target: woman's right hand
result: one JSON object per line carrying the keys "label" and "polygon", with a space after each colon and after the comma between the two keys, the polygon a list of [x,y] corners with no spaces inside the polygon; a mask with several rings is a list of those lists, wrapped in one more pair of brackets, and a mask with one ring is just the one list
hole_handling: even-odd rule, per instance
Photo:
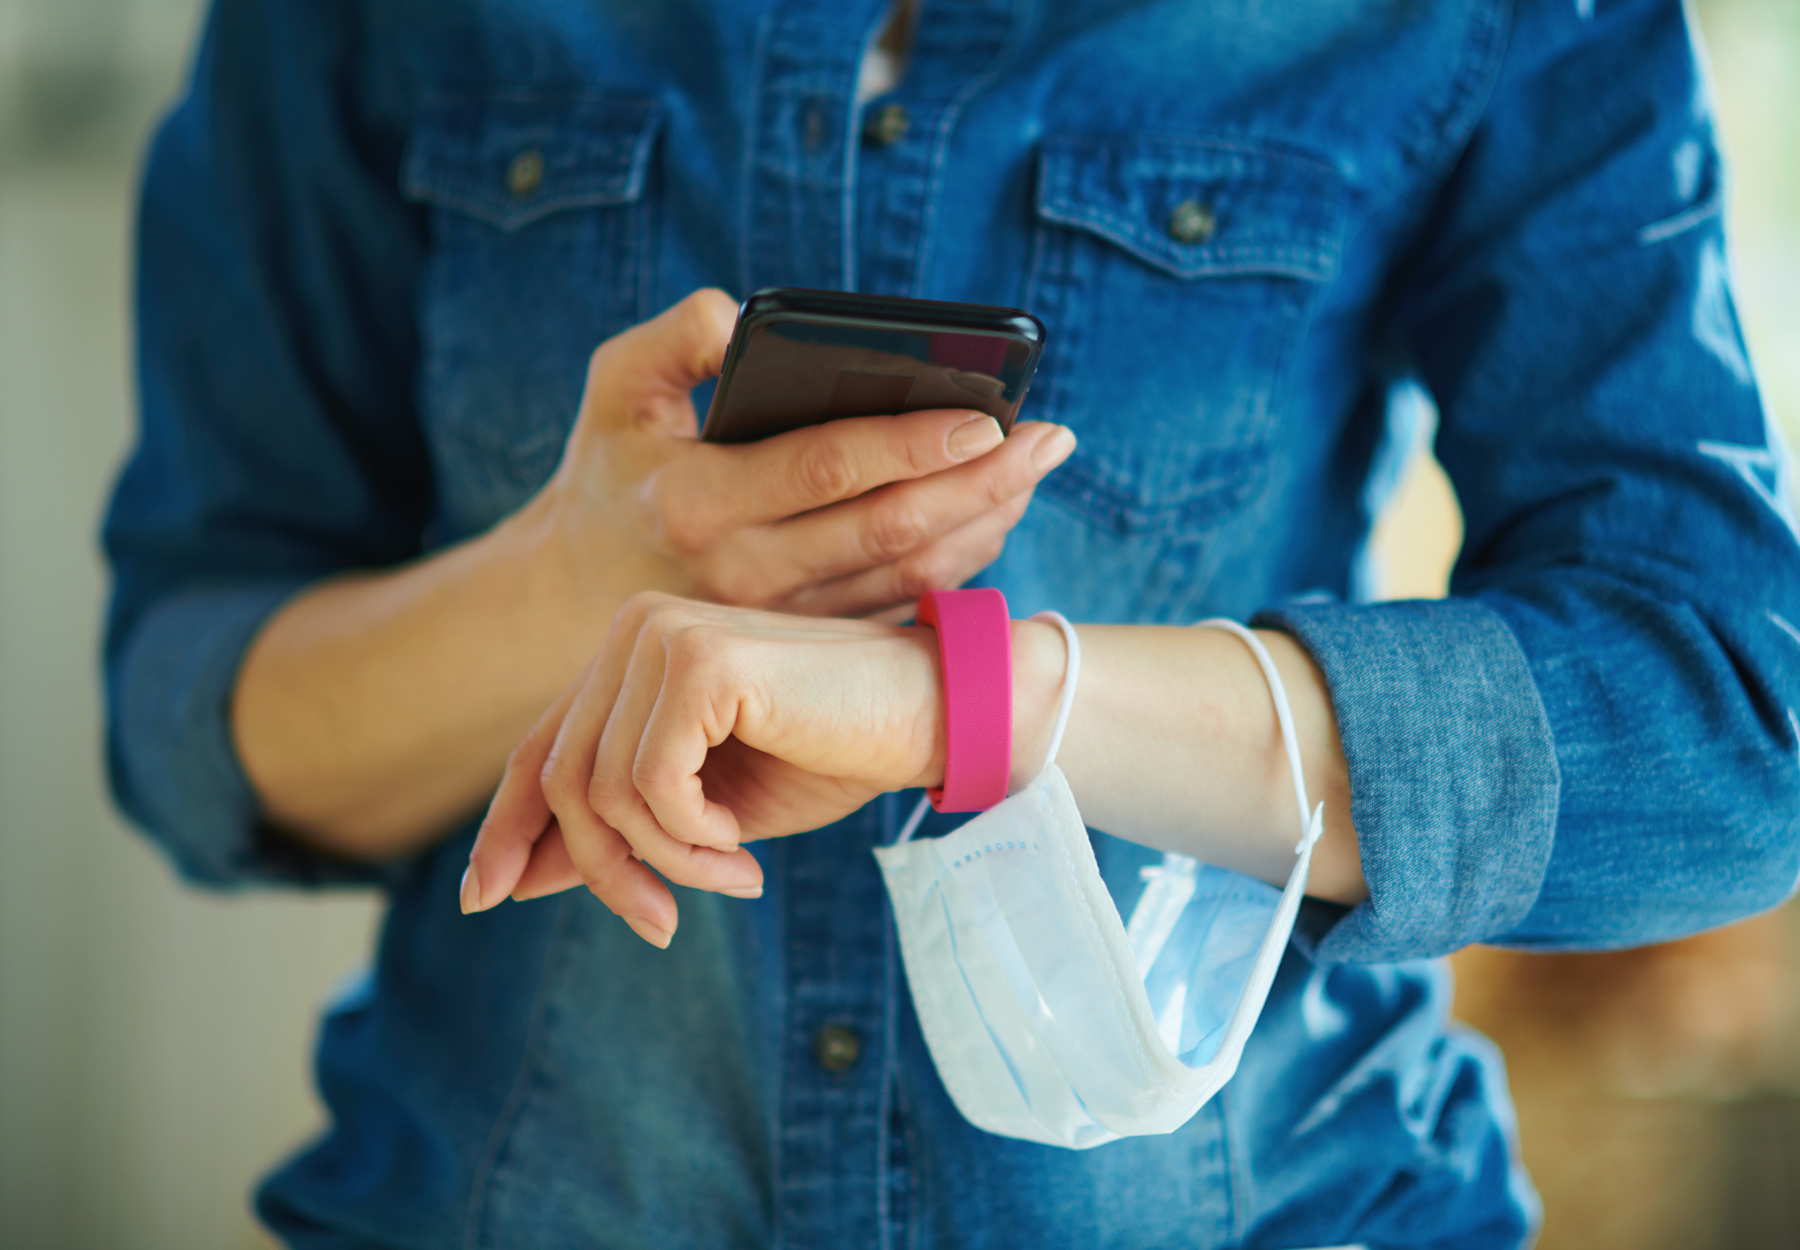
{"label": "woman's right hand", "polygon": [[836,420],[742,446],[701,443],[690,391],[721,370],[737,307],[724,292],[707,288],[602,344],[590,359],[585,392],[558,470],[528,511],[544,522],[536,529],[577,600],[605,613],[636,591],[657,590],[724,604],[830,616],[865,616],[908,604],[925,590],[958,585],[995,560],[1040,480],[1072,451],[1075,437],[1061,426],[1023,422],[1005,439],[992,417],[962,409]]}

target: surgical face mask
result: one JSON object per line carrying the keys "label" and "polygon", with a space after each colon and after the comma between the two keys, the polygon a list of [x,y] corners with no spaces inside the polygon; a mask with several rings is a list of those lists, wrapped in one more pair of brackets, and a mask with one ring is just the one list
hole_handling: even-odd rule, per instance
{"label": "surgical face mask", "polygon": [[1069,661],[1048,765],[1032,784],[943,838],[908,840],[925,812],[923,803],[895,844],[875,849],[896,918],[905,970],[920,1024],[940,1077],[966,1120],[996,1134],[1081,1150],[1126,1136],[1167,1133],[1179,1128],[1230,1079],[1263,1006],[1304,894],[1311,853],[1322,827],[1322,806],[1309,809],[1289,705],[1277,671],[1259,639],[1231,621],[1202,622],[1237,634],[1253,649],[1271,688],[1292,773],[1302,838],[1284,890],[1171,853],[1153,869],[1128,922],[1123,921],[1100,875],[1080,812],[1054,760],[1079,676],[1079,650],[1073,629],[1058,615],[1055,619],[1068,641]]}

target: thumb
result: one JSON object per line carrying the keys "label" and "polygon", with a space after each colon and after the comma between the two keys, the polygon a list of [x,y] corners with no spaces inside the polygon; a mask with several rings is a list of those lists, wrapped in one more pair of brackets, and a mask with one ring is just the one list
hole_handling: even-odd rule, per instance
{"label": "thumb", "polygon": [[720,373],[736,321],[737,304],[727,293],[714,287],[696,290],[655,317],[618,334],[600,346],[590,361],[583,415],[603,421],[690,435],[695,432],[690,390]]}

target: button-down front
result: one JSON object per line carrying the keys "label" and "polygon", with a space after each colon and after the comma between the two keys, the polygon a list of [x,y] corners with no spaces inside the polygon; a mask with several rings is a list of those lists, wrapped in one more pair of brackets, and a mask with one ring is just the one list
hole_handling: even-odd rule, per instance
{"label": "button-down front", "polygon": [[873,110],[865,123],[863,133],[866,140],[879,147],[888,147],[904,138],[910,126],[910,118],[904,106],[897,103],[889,103]]}
{"label": "button-down front", "polygon": [[820,1066],[829,1072],[842,1073],[855,1066],[861,1055],[861,1039],[855,1031],[839,1025],[829,1025],[819,1031],[814,1042],[814,1055]]}
{"label": "button-down front", "polygon": [[[1431,957],[1473,940],[1602,947],[1687,933],[1774,904],[1800,875],[1800,533],[1731,309],[1712,131],[1678,0],[1107,4],[1091,0],[925,0],[903,81],[875,104],[905,109],[890,143],[865,143],[856,72],[886,1],[219,0],[189,97],[162,130],[146,170],[140,294],[144,431],[107,523],[118,580],[108,651],[112,765],[124,805],[200,880],[380,878],[394,900],[373,976],[328,1013],[318,1065],[332,1130],[268,1180],[260,1209],[297,1246],[1399,1246],[1515,1247],[1532,1217],[1495,1055],[1445,1022],[1449,985]],[[768,887],[755,902],[681,892],[681,933],[656,952],[581,891],[463,918],[455,902],[471,831],[374,875],[304,854],[262,825],[225,718],[242,649],[280,603],[319,577],[406,561],[483,530],[527,501],[556,467],[593,345],[701,285],[834,287],[1029,307],[1050,335],[1027,415],[1068,423],[1080,437],[985,574],[1020,615],[1055,607],[1077,621],[1163,623],[1255,614],[1301,639],[1332,687],[1371,900],[1353,911],[1310,905],[1234,1081],[1179,1132],[1071,1153],[977,1133],[949,1104],[913,1019],[871,846],[894,835],[904,805],[890,796],[832,828],[755,847]],[[1370,605],[1361,549],[1400,454],[1430,426],[1468,526],[1449,601]],[[1094,834],[1115,901],[1129,909],[1151,852]]]}

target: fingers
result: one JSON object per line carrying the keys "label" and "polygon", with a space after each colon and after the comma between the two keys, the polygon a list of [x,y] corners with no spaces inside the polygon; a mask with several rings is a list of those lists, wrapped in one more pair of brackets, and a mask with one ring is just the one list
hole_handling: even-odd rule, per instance
{"label": "fingers", "polygon": [[653,868],[674,882],[744,897],[761,896],[763,872],[753,857],[737,848],[735,820],[725,808],[705,802],[698,778],[713,736],[722,741],[730,729],[687,711],[663,722],[662,738],[671,739],[673,725],[693,723],[679,749],[654,753],[666,763],[644,775],[662,783],[657,800],[682,823],[683,833],[730,848],[724,851],[672,838],[637,789],[638,760],[665,681],[670,620],[680,604],[664,596],[639,595],[622,608],[588,674],[550,707],[515,750],[476,841],[461,893],[464,912],[484,910],[509,895],[524,901],[582,883],[651,944],[667,947],[678,921],[674,897]]}
{"label": "fingers", "polygon": [[847,499],[892,482],[917,478],[975,460],[1002,443],[1002,434],[993,418],[964,410],[931,410],[890,417],[845,418],[788,432],[747,445],[701,444],[658,474],[652,483],[655,506],[669,528],[668,539],[676,549],[702,550],[720,537],[748,526],[776,521]]}
{"label": "fingers", "polygon": [[728,544],[721,557],[744,559],[735,546],[754,545],[766,551],[760,563],[773,568],[771,579],[782,592],[900,561],[982,516],[1026,498],[1039,481],[1065,459],[1074,446],[1073,435],[1061,427],[1034,423],[1020,427],[1004,445],[975,463],[940,472],[920,480],[889,485],[842,504],[808,513],[746,535],[740,544]]}
{"label": "fingers", "polygon": [[[1008,534],[1024,514],[1037,482],[1064,461],[1075,446],[1074,434],[1059,426],[1035,426],[1035,440],[1024,446],[1029,469],[1023,489],[945,532],[929,535],[927,541],[901,557],[834,578],[802,583],[774,605],[782,611],[805,615],[885,618],[881,614],[891,611],[904,620],[916,598],[927,590],[957,587],[998,559]],[[952,522],[964,515],[951,505],[937,516]],[[911,483],[893,490],[920,491],[933,483]],[[1003,471],[997,478],[1009,486],[1019,480]],[[862,502],[821,512],[821,518]],[[1023,439],[1028,427],[1021,426],[1013,437]],[[881,507],[888,501],[870,500],[872,506]]]}
{"label": "fingers", "polygon": [[672,894],[653,872],[632,858],[629,844],[590,813],[568,812],[579,831],[580,860],[570,850],[560,817],[553,815],[542,774],[553,764],[554,745],[584,685],[576,685],[552,704],[515,750],[478,835],[463,882],[461,904],[464,914],[485,910],[510,896],[522,901],[585,883],[644,940],[666,948],[678,920]]}
{"label": "fingers", "polygon": [[719,535],[692,534],[691,566],[704,596],[720,603],[764,607],[785,601],[803,587],[896,562],[965,525],[979,515],[1021,499],[1072,452],[1075,437],[1063,427],[1026,422],[998,448],[975,461],[912,480],[888,484],[851,499],[764,525],[744,527]]}
{"label": "fingers", "polygon": [[596,897],[642,930],[672,934],[675,921],[673,897],[649,869],[653,868],[674,883],[748,898],[760,895],[763,873],[752,855],[736,850],[735,829],[726,835],[726,851],[679,842],[665,833],[636,789],[631,775],[639,744],[664,679],[665,659],[662,629],[649,627],[659,608],[667,615],[677,603],[662,596],[640,595],[619,612],[588,677],[570,703],[542,766],[542,792],[560,827],[568,857]]}
{"label": "fingers", "polygon": [[[642,628],[593,758],[586,796],[588,806],[629,841],[636,854],[674,883],[748,898],[761,896],[761,866],[746,852],[739,852],[736,822],[725,809],[705,803],[698,775],[710,745],[703,721],[696,719],[678,757],[659,757],[654,775],[663,783],[659,795],[666,812],[681,814],[679,832],[665,826],[643,792],[641,762],[649,758],[647,736],[659,703],[705,686],[691,658],[677,666],[670,661],[671,650],[695,651],[694,634],[658,621]],[[722,742],[729,729],[715,735]]]}
{"label": "fingers", "polygon": [[515,749],[477,835],[462,885],[461,906],[465,914],[484,910],[510,895],[524,870],[535,846],[551,821],[551,812],[542,792],[540,774],[558,731],[579,687],[573,685],[550,706]]}
{"label": "fingers", "polygon": [[[645,722],[630,765],[630,780],[658,829],[685,845],[737,848],[741,835],[737,818],[727,806],[708,800],[700,777],[711,750],[725,742],[737,720],[735,707],[718,707],[716,700],[726,691],[718,679],[716,654],[708,641],[692,632],[666,640],[666,668],[674,680],[665,680]],[[729,892],[741,897],[761,896],[760,870],[753,896],[746,886]]]}
{"label": "fingers", "polygon": [[[488,905],[505,891],[523,899],[564,887],[577,878],[651,943],[666,946],[677,923],[675,899],[664,881],[745,897],[762,894],[762,866],[739,845],[743,825],[763,837],[822,827],[879,794],[925,775],[938,722],[935,663],[916,637],[926,631],[894,630],[855,620],[809,620],[643,593],[625,603],[580,687],[550,710],[516,752],[472,861],[472,907]],[[997,548],[1017,514],[1003,507],[978,518],[953,536],[961,546]],[[536,765],[542,793],[534,799],[523,782]]]}
{"label": "fingers", "polygon": [[646,941],[665,949],[673,936],[679,916],[672,893],[657,875],[635,858],[627,840],[583,804],[566,804],[567,814],[557,813],[566,853],[581,878],[593,894]]}
{"label": "fingers", "polygon": [[828,617],[866,617],[895,624],[912,616],[912,605],[925,591],[958,587],[994,562],[1001,554],[1006,538],[1030,502],[1030,490],[902,559],[841,578],[804,587],[779,605],[779,610],[804,615]]}
{"label": "fingers", "polygon": [[587,795],[597,747],[626,672],[644,609],[636,599],[618,614],[599,655],[570,701],[542,761],[539,780],[542,796],[562,835],[564,853],[590,891],[652,945],[667,946],[677,925],[677,911],[671,891],[634,855],[630,842],[590,806]]}
{"label": "fingers", "polygon": [[584,884],[579,871],[570,857],[559,825],[553,820],[533,847],[530,859],[510,896],[514,901],[522,902],[564,891]]}
{"label": "fingers", "polygon": [[[464,914],[485,910],[510,895],[523,901],[584,883],[645,940],[660,947],[668,946],[678,920],[673,895],[654,873],[633,858],[629,844],[594,815],[565,805],[565,815],[554,815],[543,775],[555,765],[555,745],[587,683],[572,687],[551,705],[515,750],[478,835],[462,885],[461,904]],[[577,854],[563,834],[565,819],[577,830]]]}
{"label": "fingers", "polygon": [[[569,703],[543,760],[539,777],[542,795],[558,826],[565,855],[589,890],[652,945],[667,946],[677,925],[677,911],[671,891],[634,854],[632,844],[589,803],[588,792],[598,746],[626,674],[650,596],[639,596],[620,611],[598,656]],[[541,871],[553,867],[555,851],[547,851]]]}

